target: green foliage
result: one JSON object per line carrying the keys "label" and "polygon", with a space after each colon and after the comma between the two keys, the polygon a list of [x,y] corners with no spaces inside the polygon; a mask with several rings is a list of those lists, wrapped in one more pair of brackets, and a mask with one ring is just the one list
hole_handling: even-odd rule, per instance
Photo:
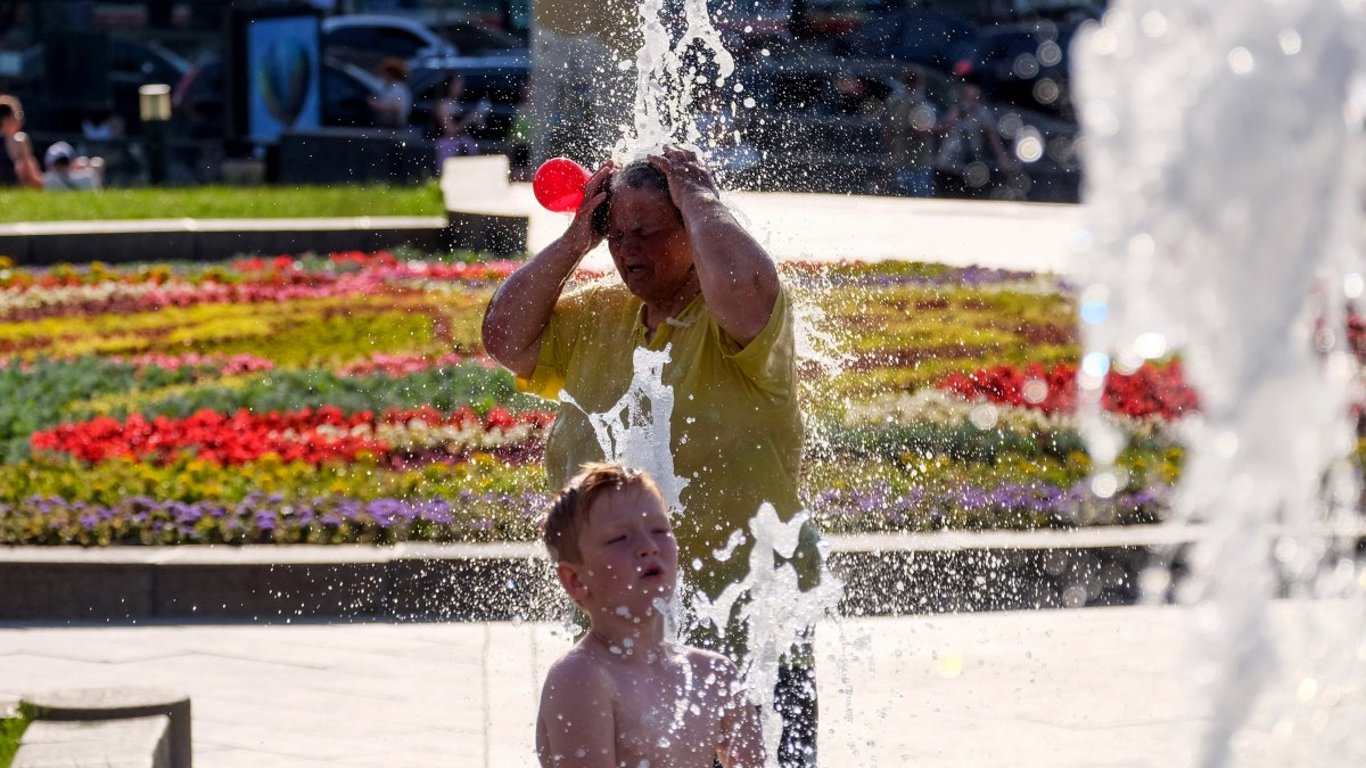
{"label": "green foliage", "polygon": [[[846,356],[845,367],[825,385],[821,400],[861,399],[890,391],[909,391],[933,384],[949,373],[965,372],[996,364],[1076,362],[1079,358],[1074,299],[1060,290],[1041,290],[1037,285],[993,287],[911,284],[871,285],[858,284],[839,286],[813,293],[810,298],[825,314],[818,327],[835,339]],[[925,265],[899,265],[907,271]]]}
{"label": "green foliage", "polygon": [[447,413],[466,405],[481,414],[500,404],[515,410],[535,408],[543,402],[516,392],[511,374],[502,369],[491,369],[477,363],[467,362],[458,365],[433,369],[395,378],[382,375],[346,377],[321,369],[278,370],[258,375],[233,386],[204,386],[176,389],[162,398],[143,401],[132,407],[117,404],[97,411],[77,405],[69,409],[69,420],[85,420],[101,413],[121,420],[134,410],[150,418],[160,415],[181,419],[203,409],[229,414],[245,407],[253,412],[288,411],[332,405],[347,413],[367,410],[381,412],[389,408],[409,409],[428,405]]}
{"label": "green foliage", "polygon": [[1055,430],[1023,431],[1005,428],[980,429],[969,421],[952,424],[925,421],[906,425],[895,424],[838,428],[829,430],[829,453],[859,458],[892,457],[926,455],[943,455],[958,461],[994,464],[1005,454],[1014,454],[1022,456],[1064,458],[1072,453],[1086,450],[1081,437],[1075,430]]}
{"label": "green foliage", "polygon": [[28,455],[28,436],[34,432],[52,427],[61,421],[64,409],[71,403],[95,396],[167,386],[190,379],[189,371],[169,371],[150,369],[139,375],[134,366],[91,357],[68,361],[39,359],[28,370],[16,360],[0,367],[0,420],[0,461],[19,461]]}
{"label": "green foliage", "polygon": [[115,219],[152,219],[173,218],[248,218],[394,216],[441,216],[445,212],[440,190],[435,181],[417,186],[349,185],[302,187],[221,187],[114,189],[61,196],[46,194],[39,190],[13,190],[7,193],[4,216],[6,220],[22,222]]}
{"label": "green foliage", "polygon": [[32,719],[32,713],[22,708],[10,716],[0,717],[0,768],[9,768],[18,750],[23,735]]}

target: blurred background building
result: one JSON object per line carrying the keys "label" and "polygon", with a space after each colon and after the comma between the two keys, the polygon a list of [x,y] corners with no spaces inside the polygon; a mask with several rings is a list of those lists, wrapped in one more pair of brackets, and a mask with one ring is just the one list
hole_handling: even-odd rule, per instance
{"label": "blurred background building", "polygon": [[[442,135],[442,115],[454,112],[479,152],[503,152],[525,163],[526,115],[520,113],[531,66],[532,0],[219,0],[0,0],[0,92],[18,95],[38,151],[59,140],[107,157],[109,185],[146,183],[148,166],[137,99],[138,87],[156,82],[172,86],[173,110],[169,126],[170,182],[184,184],[222,181],[239,159],[267,163],[266,176],[283,181],[339,181],[343,178],[298,178],[308,164],[282,157],[284,141],[266,148],[245,140],[233,119],[228,22],[233,12],[306,7],[321,16],[321,126],[307,141],[324,142],[328,131],[343,145],[385,140],[373,104],[394,87],[379,70],[382,62],[402,61],[411,102],[406,136],[434,144]],[[1014,199],[1074,200],[1079,179],[1068,73],[1068,47],[1078,25],[1103,13],[1105,0],[727,0],[712,3],[718,26],[741,64],[741,78],[757,107],[727,115],[748,146],[718,148],[725,156],[753,158],[734,167],[729,183],[754,188],[887,194],[905,193],[896,176],[895,122],[910,89],[921,88],[936,120],[968,112],[956,107],[968,86],[982,95],[990,129],[1016,163],[969,155],[965,161],[988,165],[988,177],[976,186],[940,176],[938,193]],[[375,173],[351,171],[345,178],[417,179],[434,172],[435,165],[416,155],[408,160],[388,158]],[[936,127],[934,146],[923,162],[949,167],[936,156],[955,130],[969,148],[982,144],[959,128]],[[462,82],[452,111],[450,80],[457,74]],[[386,150],[354,159],[371,165]]]}

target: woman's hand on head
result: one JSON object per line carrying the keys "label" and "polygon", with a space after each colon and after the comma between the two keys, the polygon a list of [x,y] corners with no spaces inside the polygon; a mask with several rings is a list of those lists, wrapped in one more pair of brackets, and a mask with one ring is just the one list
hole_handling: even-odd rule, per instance
{"label": "woman's hand on head", "polygon": [[580,204],[568,229],[562,239],[575,250],[584,254],[596,247],[603,238],[603,234],[596,231],[593,226],[594,212],[608,200],[608,188],[612,175],[617,169],[613,161],[609,160],[594,173],[585,184],[583,200]]}
{"label": "woman's hand on head", "polygon": [[686,217],[690,204],[701,201],[714,201],[720,199],[719,188],[710,171],[694,151],[667,144],[661,154],[648,156],[650,164],[664,174],[668,181],[670,195],[673,203]]}

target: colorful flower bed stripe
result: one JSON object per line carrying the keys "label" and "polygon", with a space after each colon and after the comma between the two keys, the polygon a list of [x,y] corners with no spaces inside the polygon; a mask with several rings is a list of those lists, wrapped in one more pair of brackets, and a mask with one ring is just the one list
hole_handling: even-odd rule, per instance
{"label": "colorful flower bed stripe", "polygon": [[[488,296],[515,263],[428,257],[413,253],[250,258],[223,264],[161,264],[27,270],[0,264],[0,404],[0,543],[80,544],[311,543],[532,539],[549,492],[539,462],[549,420],[545,403],[516,393],[511,376],[483,356],[478,329]],[[1129,439],[1118,460],[1119,491],[1102,500],[1086,490],[1091,467],[1071,412],[1078,344],[1072,288],[1054,278],[1026,273],[892,262],[878,264],[783,264],[813,356],[804,362],[809,440],[806,499],[816,520],[832,532],[1041,527],[1158,520],[1184,457],[1171,422],[1197,409],[1174,361],[1110,381],[1105,404]]]}
{"label": "colorful flower bed stripe", "polygon": [[392,410],[380,415],[365,411],[348,414],[333,406],[289,412],[254,413],[244,409],[229,415],[203,409],[182,420],[158,416],[150,420],[138,413],[121,422],[105,416],[32,434],[31,445],[35,450],[65,453],[90,464],[113,458],[135,458],[163,465],[183,455],[194,455],[206,461],[227,465],[243,464],[273,453],[283,460],[317,464],[330,461],[352,461],[364,454],[382,458],[419,451],[457,456],[476,450],[516,449],[523,453],[541,442],[555,415],[541,412],[526,412],[515,415],[497,407],[481,418],[467,407],[448,415],[429,408],[410,411]]}
{"label": "colorful flower bed stripe", "polygon": [[[938,384],[939,388],[970,400],[981,399],[1000,404],[1037,409],[1050,414],[1075,412],[1077,403],[1076,365],[1064,364],[1047,369],[1037,363],[1022,368],[1010,365],[1001,365],[966,373],[951,373]],[[1173,420],[1199,411],[1197,395],[1185,383],[1179,362],[1163,366],[1145,364],[1131,374],[1113,372],[1107,376],[1101,405],[1105,410],[1132,418],[1156,416],[1166,420]]]}

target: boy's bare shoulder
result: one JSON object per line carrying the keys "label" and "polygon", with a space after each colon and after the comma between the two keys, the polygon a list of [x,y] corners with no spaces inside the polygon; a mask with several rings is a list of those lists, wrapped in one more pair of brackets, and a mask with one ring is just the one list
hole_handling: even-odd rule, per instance
{"label": "boy's bare shoulder", "polygon": [[695,670],[709,672],[715,674],[720,678],[730,680],[738,679],[739,673],[737,667],[729,658],[721,654],[703,649],[690,646],[682,646],[681,651]]}
{"label": "boy's bare shoulder", "polygon": [[606,691],[613,687],[612,679],[601,659],[597,658],[592,652],[580,645],[576,645],[551,665],[545,679],[545,689],[548,693],[554,688],[566,686],[569,690],[583,692],[599,690]]}

